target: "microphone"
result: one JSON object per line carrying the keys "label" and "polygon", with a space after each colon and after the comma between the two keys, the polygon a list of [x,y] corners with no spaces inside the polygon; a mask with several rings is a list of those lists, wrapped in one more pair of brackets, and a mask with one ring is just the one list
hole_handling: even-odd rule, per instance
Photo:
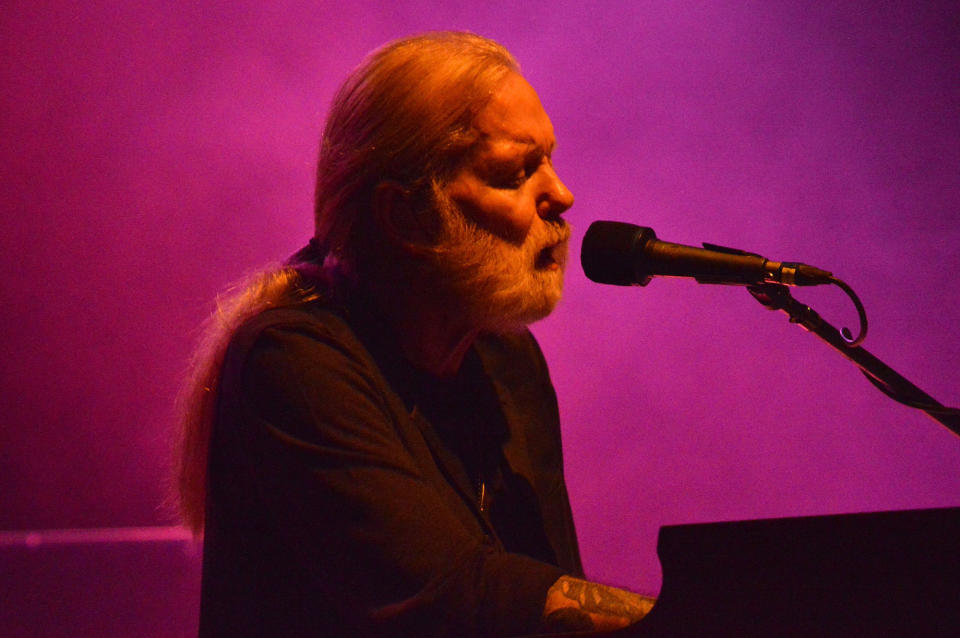
{"label": "microphone", "polygon": [[833,283],[832,273],[804,264],[793,262],[775,262],[753,253],[706,243],[700,248],[657,240],[653,229],[627,223],[608,221],[596,221],[588,228],[582,244],[581,263],[586,276],[597,283],[646,286],[654,276],[690,277],[701,283],[733,285],[751,285],[765,283],[775,283],[793,286],[806,286]]}

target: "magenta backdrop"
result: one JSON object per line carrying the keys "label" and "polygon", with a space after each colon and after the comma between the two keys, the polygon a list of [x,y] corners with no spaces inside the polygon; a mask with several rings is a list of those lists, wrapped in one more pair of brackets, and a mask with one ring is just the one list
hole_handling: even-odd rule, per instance
{"label": "magenta backdrop", "polygon": [[[334,87],[368,50],[392,37],[437,28],[469,29],[499,39],[515,53],[554,120],[560,144],[555,163],[578,199],[568,216],[580,236],[593,219],[616,219],[654,227],[662,239],[693,244],[707,240],[832,269],[860,292],[873,324],[865,347],[942,401],[959,404],[960,306],[943,282],[960,270],[960,28],[954,3],[825,2],[357,2],[6,2],[0,18],[1,182],[3,206],[2,429],[0,436],[0,528],[13,529],[160,524],[172,397],[197,327],[217,290],[265,262],[281,259],[301,245],[310,234],[313,169],[319,129]],[[896,404],[872,388],[847,361],[776,313],[766,312],[742,290],[661,279],[638,289],[597,286],[571,266],[566,298],[554,316],[536,326],[560,396],[569,485],[588,573],[594,578],[654,593],[661,584],[654,539],[661,524],[960,504],[960,440],[923,415]],[[840,292],[817,288],[796,293],[838,325],[856,319]]]}

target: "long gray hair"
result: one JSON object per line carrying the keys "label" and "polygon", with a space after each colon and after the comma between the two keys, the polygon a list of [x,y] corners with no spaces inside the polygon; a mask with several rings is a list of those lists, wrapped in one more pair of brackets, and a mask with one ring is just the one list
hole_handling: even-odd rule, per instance
{"label": "long gray hair", "polygon": [[[315,259],[354,273],[363,272],[377,231],[370,216],[375,187],[385,180],[397,181],[420,203],[429,202],[436,184],[446,181],[478,139],[471,123],[509,72],[519,72],[517,63],[504,47],[481,36],[459,32],[436,32],[394,41],[373,52],[349,76],[333,100],[322,138],[318,165],[315,216]],[[237,327],[267,308],[295,305],[318,298],[318,292],[305,283],[300,271],[290,265],[265,270],[234,287],[218,300],[216,310],[207,321],[177,401],[179,420],[174,454],[173,493],[183,523],[198,536],[204,527],[208,453],[216,414],[218,387],[226,348]]]}

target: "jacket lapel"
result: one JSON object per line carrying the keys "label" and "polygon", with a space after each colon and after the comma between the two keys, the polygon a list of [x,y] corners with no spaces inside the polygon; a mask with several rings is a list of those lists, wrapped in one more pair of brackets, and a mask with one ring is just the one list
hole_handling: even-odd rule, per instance
{"label": "jacket lapel", "polygon": [[486,341],[477,341],[476,348],[484,372],[497,397],[502,415],[507,427],[508,437],[503,447],[504,456],[511,470],[529,480],[533,477],[525,426],[515,404],[511,390],[511,369],[508,361],[496,350],[487,346]]}

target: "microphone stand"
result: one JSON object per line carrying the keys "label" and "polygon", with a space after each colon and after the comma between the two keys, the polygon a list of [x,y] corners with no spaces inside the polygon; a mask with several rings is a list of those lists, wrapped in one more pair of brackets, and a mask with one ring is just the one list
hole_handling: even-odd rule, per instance
{"label": "microphone stand", "polygon": [[747,286],[748,290],[755,299],[770,310],[780,310],[788,314],[790,323],[796,323],[819,337],[858,367],[873,385],[896,401],[923,411],[956,435],[960,437],[960,411],[944,406],[860,346],[851,346],[836,328],[822,318],[816,311],[792,297],[787,286],[781,284],[765,283]]}

